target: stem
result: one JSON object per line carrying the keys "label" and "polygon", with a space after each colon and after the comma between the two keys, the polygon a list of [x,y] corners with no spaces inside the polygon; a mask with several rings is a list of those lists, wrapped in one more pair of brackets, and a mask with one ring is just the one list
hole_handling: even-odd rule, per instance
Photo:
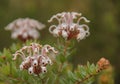
{"label": "stem", "polygon": [[64,55],[66,56],[67,49],[69,41],[65,41],[64,48]]}
{"label": "stem", "polygon": [[91,74],[87,76],[83,79],[81,81],[77,80],[78,81],[74,84],[82,84],[82,83],[90,78],[93,78],[91,77],[96,76],[96,74]]}
{"label": "stem", "polygon": [[[39,76],[41,75],[38,75],[38,78],[40,78],[42,83],[43,84],[44,84],[44,80]],[[38,83],[36,84],[39,84],[39,80]]]}
{"label": "stem", "polygon": [[78,80],[74,83],[76,84],[82,84],[82,83],[90,78],[94,77],[95,76],[100,72],[104,70],[105,69],[100,69],[100,67],[97,71],[96,69],[96,73],[92,74],[90,74],[80,81]]}
{"label": "stem", "polygon": [[10,61],[10,75],[12,75],[12,63]]}
{"label": "stem", "polygon": [[63,63],[61,63],[58,69],[58,70],[59,75],[62,71]]}

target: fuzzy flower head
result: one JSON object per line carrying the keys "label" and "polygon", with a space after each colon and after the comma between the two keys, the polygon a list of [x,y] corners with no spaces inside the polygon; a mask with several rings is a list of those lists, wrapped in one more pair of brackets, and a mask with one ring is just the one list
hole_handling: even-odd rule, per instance
{"label": "fuzzy flower head", "polygon": [[16,51],[15,54],[12,55],[14,56],[13,60],[16,60],[18,56],[21,56],[22,60],[23,60],[21,64],[20,65],[20,70],[28,70],[29,75],[30,74],[39,75],[41,73],[46,73],[47,71],[47,70],[46,66],[48,65],[52,65],[52,61],[50,57],[49,53],[52,53],[52,51],[55,55],[57,52],[54,48],[54,47],[49,46],[51,45],[45,45],[43,46],[39,44],[35,43],[31,43],[31,45],[29,46],[25,46],[21,48],[22,49]]}
{"label": "fuzzy flower head", "polygon": [[105,59],[106,58],[101,58],[97,63],[100,70],[107,69],[109,66],[110,68],[110,64],[109,60]]}
{"label": "fuzzy flower head", "polygon": [[10,30],[12,33],[11,37],[14,39],[18,38],[23,41],[26,41],[28,39],[35,39],[39,38],[39,34],[38,30],[40,30],[44,28],[46,26],[36,20],[27,18],[23,19],[25,18],[20,18],[18,19],[17,19],[9,24],[8,25],[5,29],[8,30]]}
{"label": "fuzzy flower head", "polygon": [[[54,21],[53,20],[53,19],[57,19],[58,23],[58,25],[54,25],[50,26],[49,30],[51,34],[52,34],[56,37],[57,37],[61,36],[67,40],[69,40],[73,38],[76,38],[78,41],[83,39],[88,36],[89,36],[90,32],[89,31],[89,27],[85,24],[80,24],[81,20],[83,20],[87,23],[90,22],[90,21],[86,19],[87,18],[81,16],[81,13],[73,12],[61,12],[63,13],[59,13],[55,15],[54,15],[50,18],[51,19],[47,21],[50,22]],[[77,22],[76,22],[73,20],[77,19]]]}

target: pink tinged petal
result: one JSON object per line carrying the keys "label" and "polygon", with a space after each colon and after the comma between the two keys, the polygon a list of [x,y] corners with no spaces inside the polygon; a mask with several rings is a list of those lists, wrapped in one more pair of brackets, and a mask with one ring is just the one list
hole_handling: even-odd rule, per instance
{"label": "pink tinged petal", "polygon": [[22,19],[18,19],[16,22],[16,26],[19,27],[22,25],[23,25]]}
{"label": "pink tinged petal", "polygon": [[79,27],[84,29],[85,31],[89,31],[89,27],[85,24],[80,25]]}
{"label": "pink tinged petal", "polygon": [[68,12],[67,14],[66,21],[68,25],[72,24],[73,20],[71,13]]}
{"label": "pink tinged petal", "polygon": [[8,30],[13,30],[14,29],[14,25],[15,24],[12,23],[8,24],[7,28],[6,26],[5,29]]}
{"label": "pink tinged petal", "polygon": [[48,64],[52,65],[53,64],[50,58],[48,57],[46,60]]}
{"label": "pink tinged petal", "polygon": [[30,74],[31,74],[35,73],[33,71],[33,67],[31,66],[28,70],[29,75]]}
{"label": "pink tinged petal", "polygon": [[38,53],[38,49],[36,47],[34,50],[34,53]]}
{"label": "pink tinged petal", "polygon": [[42,48],[41,53],[43,56],[46,56],[46,52],[47,53],[45,48]]}
{"label": "pink tinged petal", "polygon": [[41,67],[42,71],[42,73],[46,73],[47,71],[46,67]]}
{"label": "pink tinged petal", "polygon": [[64,24],[61,24],[59,28],[62,29],[67,29],[67,25],[68,26],[66,23],[62,23]]}
{"label": "pink tinged petal", "polygon": [[45,26],[45,25],[41,23],[36,20],[33,20],[33,19],[28,23],[30,23],[30,27],[31,25],[32,27],[37,29],[40,30],[44,28]]}
{"label": "pink tinged petal", "polygon": [[88,23],[91,22],[84,17],[80,17],[77,22],[78,25],[82,19],[83,20]]}
{"label": "pink tinged petal", "polygon": [[56,25],[52,25],[51,27],[50,25],[49,32],[52,33],[54,32],[52,31],[58,27]]}
{"label": "pink tinged petal", "polygon": [[41,23],[39,23],[39,25],[38,29],[41,30],[45,28],[45,25]]}
{"label": "pink tinged petal", "polygon": [[74,31],[76,27],[76,24],[71,24],[70,27],[70,31]]}
{"label": "pink tinged petal", "polygon": [[14,32],[18,33],[18,35],[23,35],[24,32],[22,28],[19,29]]}
{"label": "pink tinged petal", "polygon": [[63,30],[62,33],[63,38],[67,39],[68,35],[66,31]]}
{"label": "pink tinged petal", "polygon": [[83,14],[75,12],[71,12],[73,19],[76,19],[78,17],[76,16],[81,16]]}
{"label": "pink tinged petal", "polygon": [[33,66],[38,66],[38,61],[36,60],[33,61]]}
{"label": "pink tinged petal", "polygon": [[60,30],[56,29],[53,30],[53,35],[56,37],[60,36],[59,35]]}
{"label": "pink tinged petal", "polygon": [[42,64],[42,66],[46,66],[48,63],[45,57],[43,57],[41,62]]}
{"label": "pink tinged petal", "polygon": [[15,39],[18,37],[18,33],[17,32],[13,32],[11,36],[14,40]]}
{"label": "pink tinged petal", "polygon": [[88,31],[86,31],[86,36],[87,38],[90,34],[90,32]]}
{"label": "pink tinged petal", "polygon": [[39,34],[37,30],[33,29],[29,31],[28,34],[29,36],[35,38],[33,39],[37,39],[39,36]]}
{"label": "pink tinged petal", "polygon": [[13,54],[14,57],[13,60],[16,60],[18,55],[17,53]]}
{"label": "pink tinged petal", "polygon": [[77,36],[77,40],[81,40],[85,38],[86,34],[85,30],[81,28],[80,31],[80,32]]}
{"label": "pink tinged petal", "polygon": [[29,47],[27,46],[25,46],[21,49],[24,50],[25,50]]}
{"label": "pink tinged petal", "polygon": [[20,66],[20,70],[23,70],[24,68],[22,64]]}
{"label": "pink tinged petal", "polygon": [[28,36],[27,32],[26,31],[25,34],[24,32],[22,36],[25,40]]}

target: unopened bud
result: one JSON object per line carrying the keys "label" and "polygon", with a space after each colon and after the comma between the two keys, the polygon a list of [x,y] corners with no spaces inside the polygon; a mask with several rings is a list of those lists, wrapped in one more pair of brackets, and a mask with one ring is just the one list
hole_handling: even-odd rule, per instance
{"label": "unopened bud", "polygon": [[28,70],[29,75],[30,74],[33,74],[33,67],[30,67]]}

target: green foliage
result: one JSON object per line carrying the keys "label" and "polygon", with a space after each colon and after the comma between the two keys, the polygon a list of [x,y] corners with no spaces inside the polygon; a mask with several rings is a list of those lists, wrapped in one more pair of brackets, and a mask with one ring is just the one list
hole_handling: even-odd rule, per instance
{"label": "green foliage", "polygon": [[[61,44],[62,45],[57,45],[56,47],[59,52],[59,53],[56,57],[54,61],[52,66],[47,66],[48,72],[43,74],[43,73],[38,76],[30,75],[29,75],[27,71],[20,71],[19,66],[21,62],[21,59],[16,60],[18,61],[13,61],[12,58],[12,54],[21,47],[23,46],[19,44],[14,44],[9,48],[11,49],[4,49],[3,52],[0,53],[0,82],[1,80],[0,84],[19,84],[92,84],[94,82],[95,78],[95,76],[98,74],[97,69],[98,71],[98,66],[92,63],[91,65],[88,61],[87,63],[84,67],[84,65],[78,65],[75,69],[72,64],[68,62],[68,58],[70,58],[75,53],[75,49],[73,47],[74,45],[69,42],[67,42],[65,43],[69,46],[70,44],[70,47],[67,47]],[[32,42],[30,40],[23,45],[28,45]]]}
{"label": "green foliage", "polygon": [[[8,47],[14,41],[10,39],[10,33],[5,31],[4,28],[9,22],[19,17],[29,17],[34,18],[38,20],[44,22],[42,23],[47,23],[47,21],[52,15],[53,14],[64,11],[74,11],[81,12],[85,15],[91,20],[90,28],[91,33],[91,37],[77,45],[77,47],[81,47],[75,55],[73,59],[72,59],[75,64],[81,63],[85,64],[88,59],[90,60],[88,61],[95,61],[102,56],[104,56],[111,60],[112,62],[115,66],[117,72],[116,75],[116,80],[120,83],[119,77],[120,75],[120,66],[119,62],[120,56],[119,57],[120,43],[120,30],[119,26],[120,20],[120,0],[71,0],[73,1],[67,0],[1,0],[0,3],[0,27],[0,49],[2,50],[5,46]],[[41,33],[40,31],[42,40],[46,40],[47,38],[47,42],[48,44],[48,40],[54,40],[47,31],[42,31]],[[3,59],[0,59],[2,62],[0,60],[0,64],[1,63],[4,63]],[[14,53],[15,50],[14,49],[12,53]],[[95,58],[97,59],[92,59]],[[79,53],[80,51],[80,55]]]}

